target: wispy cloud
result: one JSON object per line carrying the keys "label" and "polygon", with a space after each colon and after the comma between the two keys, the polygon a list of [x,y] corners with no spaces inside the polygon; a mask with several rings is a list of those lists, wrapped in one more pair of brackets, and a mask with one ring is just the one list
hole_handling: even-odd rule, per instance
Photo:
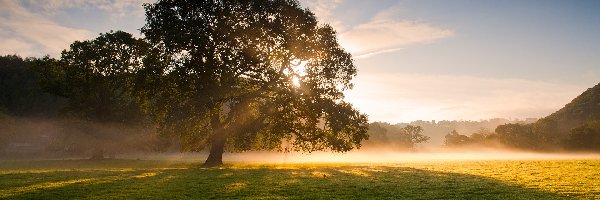
{"label": "wispy cloud", "polygon": [[342,31],[345,27],[339,19],[335,18],[334,13],[337,7],[345,1],[343,0],[301,0],[302,5],[308,7],[317,17],[320,23],[324,23],[329,24],[334,27],[338,31]]}
{"label": "wispy cloud", "polygon": [[453,31],[435,26],[425,22],[413,21],[397,16],[401,11],[402,7],[398,5],[386,8],[373,15],[371,19],[365,23],[355,24],[350,24],[342,19],[336,18],[335,12],[338,12],[338,7],[345,2],[341,0],[303,0],[302,3],[314,12],[320,21],[326,23],[331,24],[338,32],[341,45],[354,55],[355,58],[363,58],[379,54],[397,51],[405,48],[411,45],[431,43],[441,39],[450,37],[454,35]]}
{"label": "wispy cloud", "polygon": [[56,57],[61,50],[67,48],[69,44],[76,40],[83,40],[88,39],[94,36],[90,31],[62,26],[48,19],[44,15],[31,12],[18,3],[18,1],[4,0],[0,2],[0,37],[0,54],[18,54],[22,56],[41,56],[47,54]]}
{"label": "wispy cloud", "polygon": [[[77,40],[84,40],[94,38],[97,33],[86,28],[70,27],[53,20],[55,16],[63,14],[74,19],[74,25],[81,25],[81,27],[85,27],[86,20],[76,18],[79,17],[68,12],[76,10],[86,13],[103,13],[103,15],[109,17],[103,20],[110,21],[112,26],[122,27],[128,23],[123,23],[123,21],[143,18],[144,13],[142,4],[153,0],[39,0],[0,0],[0,54],[18,54],[22,56],[42,56],[48,54],[56,58],[64,48],[68,48],[71,43]],[[117,27],[106,27],[106,32]],[[98,25],[103,27],[107,25]]]}
{"label": "wispy cloud", "polygon": [[410,45],[430,43],[440,39],[449,37],[453,35],[453,31],[438,28],[428,24],[408,21],[382,20],[374,20],[366,24],[362,24],[354,27],[340,36],[343,46],[358,57],[363,56],[389,52],[401,49]]}
{"label": "wispy cloud", "polygon": [[431,43],[435,41],[453,36],[454,32],[450,30],[442,28],[423,22],[412,21],[396,17],[396,13],[400,12],[398,7],[393,7],[382,11],[366,23],[357,25],[340,35],[341,44],[356,56],[354,58],[361,58],[383,53],[386,53],[400,50],[410,45]]}
{"label": "wispy cloud", "polygon": [[362,74],[355,80],[356,86],[353,90],[347,92],[347,99],[362,111],[367,113],[373,121],[405,122],[419,119],[426,120],[456,119],[475,120],[497,117],[515,117],[519,118],[534,117],[543,117],[559,109],[587,88],[585,86],[518,79],[486,78],[470,76],[410,74]]}
{"label": "wispy cloud", "polygon": [[27,4],[31,6],[41,10],[45,13],[49,14],[53,14],[63,12],[65,9],[74,8],[86,10],[97,9],[115,16],[136,15],[143,14],[142,4],[145,3],[153,2],[153,0],[26,0]]}

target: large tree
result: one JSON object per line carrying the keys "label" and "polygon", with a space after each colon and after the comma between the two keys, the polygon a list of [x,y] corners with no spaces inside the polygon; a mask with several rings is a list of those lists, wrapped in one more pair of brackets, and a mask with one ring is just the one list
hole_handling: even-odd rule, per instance
{"label": "large tree", "polygon": [[203,166],[209,167],[222,164],[223,151],[267,150],[302,151],[328,150],[340,152],[347,151],[360,146],[360,142],[369,137],[366,133],[368,125],[366,115],[360,113],[344,100],[343,91],[352,87],[351,80],[357,72],[351,56],[339,45],[334,31],[331,26],[318,23],[313,13],[300,7],[299,3],[294,0],[161,0],[153,4],[145,4],[146,24],[141,31],[153,46],[163,52],[159,63],[153,67],[154,73],[146,73],[152,76],[144,79],[159,87],[148,88],[149,108],[163,131],[181,136],[183,147],[189,150],[199,150],[210,146],[210,154]]}

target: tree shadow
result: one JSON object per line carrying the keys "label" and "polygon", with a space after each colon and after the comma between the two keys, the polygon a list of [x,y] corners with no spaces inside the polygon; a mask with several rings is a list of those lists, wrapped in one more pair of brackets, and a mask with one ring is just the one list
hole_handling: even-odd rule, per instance
{"label": "tree shadow", "polygon": [[[217,169],[199,169],[195,168],[181,169],[148,169],[124,171],[99,171],[46,173],[44,179],[50,183],[88,178],[94,180],[75,182],[54,187],[40,188],[19,192],[3,197],[9,199],[119,199],[123,198],[130,199],[237,199],[241,198],[258,199],[425,199],[559,199],[568,198],[558,194],[504,182],[491,178],[480,176],[424,170],[407,167],[341,166],[294,166],[284,167],[264,166],[232,167]],[[24,178],[36,175],[19,174],[20,176],[12,176],[4,174],[3,180]],[[28,184],[8,186],[7,190],[28,186]],[[38,180],[30,184],[44,184]]]}

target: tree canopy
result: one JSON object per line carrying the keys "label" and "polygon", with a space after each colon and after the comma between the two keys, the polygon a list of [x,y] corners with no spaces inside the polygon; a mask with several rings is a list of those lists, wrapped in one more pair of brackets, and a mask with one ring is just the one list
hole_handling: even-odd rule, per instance
{"label": "tree canopy", "polygon": [[198,150],[210,145],[211,151],[206,166],[221,164],[221,155],[225,148],[232,151],[240,151],[261,149],[291,151],[315,151],[320,150],[347,151],[360,146],[360,142],[367,138],[367,116],[360,113],[344,100],[343,91],[352,87],[350,80],[356,76],[357,71],[351,56],[339,45],[332,26],[319,24],[313,13],[300,7],[299,2],[292,0],[245,1],[241,0],[205,0],[183,1],[163,0],[153,4],[146,4],[146,24],[141,30],[153,47],[161,50],[160,61],[146,79],[161,87],[149,88],[149,104],[162,130],[181,136],[185,149]]}
{"label": "tree canopy", "polygon": [[583,125],[579,127],[572,129],[570,133],[567,141],[567,145],[571,148],[577,150],[596,151],[600,150],[600,120],[592,120],[594,121],[589,121]]}
{"label": "tree canopy", "polygon": [[44,78],[42,73],[38,71],[37,64],[50,58],[28,58],[24,59],[15,55],[8,55],[6,56],[0,56],[0,111],[13,116],[30,117],[50,117],[56,115],[65,102],[64,98],[52,94],[45,91],[43,87],[39,84]]}
{"label": "tree canopy", "polygon": [[51,90],[55,93],[69,98],[68,112],[82,118],[105,122],[138,122],[144,119],[140,105],[133,95],[133,89],[138,71],[142,69],[145,58],[149,50],[149,46],[144,40],[134,38],[131,34],[121,31],[111,32],[99,35],[95,40],[77,41],[71,44],[70,49],[63,51],[57,68],[52,68],[53,62],[46,62],[46,68],[58,77],[56,82]]}

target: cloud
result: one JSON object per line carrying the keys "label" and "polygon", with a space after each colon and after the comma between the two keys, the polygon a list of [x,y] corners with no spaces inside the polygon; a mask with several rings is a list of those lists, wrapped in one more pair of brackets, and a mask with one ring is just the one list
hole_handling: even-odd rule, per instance
{"label": "cloud", "polygon": [[585,90],[588,86],[575,85],[518,79],[486,78],[470,76],[410,74],[360,74],[355,81],[356,88],[346,93],[347,99],[362,111],[369,115],[371,121],[404,122],[421,119],[426,120],[452,120],[456,119],[475,120],[498,117],[511,118],[544,117],[559,109]]}
{"label": "cloud", "polygon": [[397,51],[411,45],[431,43],[441,39],[453,36],[454,32],[450,30],[437,27],[428,23],[412,21],[403,19],[399,19],[395,15],[400,12],[398,7],[393,7],[382,11],[366,23],[357,25],[340,35],[340,42],[347,50],[354,54],[356,58],[366,57],[382,53]]}
{"label": "cloud", "polygon": [[81,9],[86,10],[97,9],[115,16],[136,15],[143,14],[142,4],[152,2],[152,0],[84,0],[86,1],[78,0],[27,0],[28,5],[35,8],[39,9],[49,14],[54,14],[62,12],[66,9],[73,8]]}
{"label": "cloud", "polygon": [[454,32],[448,29],[440,28],[428,23],[408,20],[398,16],[402,11],[400,4],[386,8],[375,13],[369,21],[365,23],[353,24],[346,19],[336,18],[344,15],[335,15],[336,12],[344,12],[337,9],[341,4],[350,3],[343,0],[300,0],[301,4],[309,8],[317,17],[322,22],[332,25],[338,32],[339,43],[357,59],[364,58],[379,54],[392,52],[404,49],[410,45],[425,44],[432,43],[438,40],[453,36]]}
{"label": "cloud", "polygon": [[367,23],[353,24],[348,24],[348,22],[338,18],[334,15],[340,4],[346,3],[342,0],[302,0],[302,4],[312,10],[321,22],[327,23],[331,25],[337,30],[341,45],[354,55],[355,58],[362,58],[383,53],[394,52],[405,48],[411,45],[431,43],[441,39],[453,36],[454,32],[450,30],[437,27],[428,23],[408,20],[397,16],[402,12],[402,7],[398,5],[383,9],[373,15],[373,16]]}
{"label": "cloud", "polygon": [[338,6],[344,2],[344,0],[300,0],[302,5],[309,8],[317,17],[320,23],[324,23],[329,24],[337,30],[339,31],[344,29],[344,26],[341,21],[334,16],[334,12]]}
{"label": "cloud", "polygon": [[[23,55],[22,52],[32,52],[36,51],[33,46],[23,41],[10,38],[12,39],[0,39],[0,55],[11,55],[15,54],[19,55]],[[0,33],[0,37],[4,38],[4,35]]]}
{"label": "cloud", "polygon": [[46,16],[32,12],[22,6],[16,1],[5,0],[0,2],[0,32],[0,53],[5,54],[17,54],[23,56],[42,56],[48,54],[52,56],[57,56],[62,49],[68,48],[69,44],[76,40],[83,40],[92,38],[95,34],[86,30],[66,27],[49,20]]}

